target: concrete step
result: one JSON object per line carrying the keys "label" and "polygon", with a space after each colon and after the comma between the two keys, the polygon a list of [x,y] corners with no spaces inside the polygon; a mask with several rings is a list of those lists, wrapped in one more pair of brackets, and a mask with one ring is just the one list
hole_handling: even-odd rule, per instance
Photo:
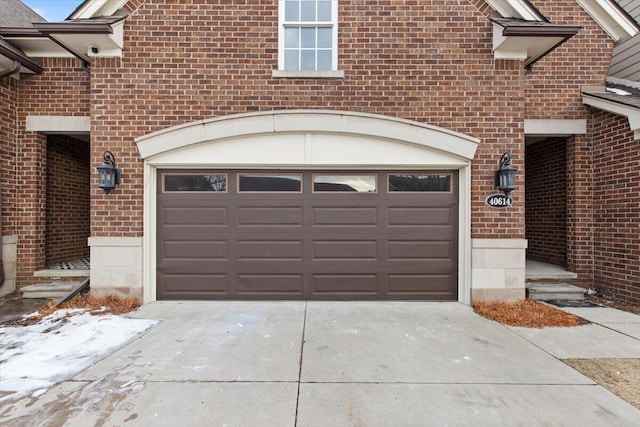
{"label": "concrete step", "polygon": [[34,277],[38,277],[44,279],[57,280],[63,278],[88,277],[90,276],[90,269],[46,269],[34,272]]}
{"label": "concrete step", "polygon": [[526,283],[527,291],[527,298],[534,300],[540,300],[544,301],[549,300],[583,300],[585,289],[580,287],[564,283]]}
{"label": "concrete step", "polygon": [[27,286],[20,289],[23,298],[28,299],[36,298],[40,299],[44,298],[49,299],[54,299],[63,298],[75,289],[80,286],[82,282],[52,282],[50,283],[43,283]]}

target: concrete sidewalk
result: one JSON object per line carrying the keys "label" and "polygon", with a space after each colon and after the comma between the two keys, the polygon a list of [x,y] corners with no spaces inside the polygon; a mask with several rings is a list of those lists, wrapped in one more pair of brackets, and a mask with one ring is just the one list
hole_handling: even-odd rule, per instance
{"label": "concrete sidewalk", "polygon": [[3,425],[214,426],[316,426],[543,425],[636,426],[640,417],[640,411],[558,360],[562,357],[640,357],[640,340],[637,335],[640,316],[626,317],[616,312],[590,312],[601,317],[599,324],[570,328],[531,330],[506,327],[476,315],[470,307],[458,303],[262,302],[157,302],[143,306],[133,316],[164,320],[159,327],[71,379],[58,385],[38,398],[25,398],[2,410],[0,420]]}

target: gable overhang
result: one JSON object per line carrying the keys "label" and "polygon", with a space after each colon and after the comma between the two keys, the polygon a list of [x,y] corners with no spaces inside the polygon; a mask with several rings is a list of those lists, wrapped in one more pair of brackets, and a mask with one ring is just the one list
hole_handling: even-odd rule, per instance
{"label": "gable overhang", "polygon": [[536,62],[581,31],[581,26],[554,25],[549,23],[535,22],[528,22],[510,19],[493,19],[493,43],[494,59],[518,60],[523,62],[525,67],[529,68]]}
{"label": "gable overhang", "polygon": [[31,73],[38,74],[43,71],[42,67],[37,63],[28,57],[22,52],[16,49],[0,37],[0,77],[10,76],[19,73]]}
{"label": "gable overhang", "polygon": [[534,5],[527,0],[486,0],[490,7],[497,12],[503,17],[508,18],[515,18],[527,21],[549,22],[547,20]]}
{"label": "gable overhang", "polygon": [[68,19],[87,19],[99,16],[112,16],[116,13],[126,4],[128,0],[85,0],[72,12]]}
{"label": "gable overhang", "polygon": [[586,93],[584,88],[582,94],[582,100],[584,104],[608,112],[626,117],[628,121],[630,129],[634,134],[634,139],[640,140],[640,108],[639,108],[624,104],[600,97],[596,94],[592,93]]}
{"label": "gable overhang", "polygon": [[632,37],[640,32],[640,27],[636,21],[621,7],[613,0],[576,0],[579,5],[591,16],[617,44]]}
{"label": "gable overhang", "polygon": [[36,58],[77,57],[88,65],[93,57],[121,57],[124,44],[124,19],[117,19],[112,22],[98,21],[68,21],[56,23],[34,23],[32,28],[18,28],[6,27],[0,28],[0,36],[9,43],[22,51],[27,57]]}

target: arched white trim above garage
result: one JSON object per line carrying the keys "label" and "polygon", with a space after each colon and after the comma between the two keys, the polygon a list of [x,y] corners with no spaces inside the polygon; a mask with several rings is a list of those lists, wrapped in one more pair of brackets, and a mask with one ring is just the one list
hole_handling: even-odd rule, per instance
{"label": "arched white trim above garage", "polygon": [[234,115],[194,122],[173,127],[139,137],[136,141],[141,156],[145,161],[145,210],[143,297],[145,303],[156,300],[155,276],[156,272],[156,175],[158,168],[226,168],[258,168],[263,169],[296,168],[320,169],[325,168],[350,170],[365,169],[455,169],[459,171],[459,285],[458,300],[470,304],[471,271],[470,204],[470,177],[471,165],[479,140],[470,136],[417,122],[378,115],[318,110],[285,110]]}
{"label": "arched white trim above garage", "polygon": [[[286,110],[233,115],[188,123],[159,131],[137,138],[136,142],[142,158],[154,164],[166,163],[175,164],[175,156],[184,160],[184,150],[200,153],[204,151],[224,151],[234,145],[240,140],[246,140],[249,144],[259,142],[254,148],[259,152],[278,156],[279,162],[301,161],[317,163],[325,159],[322,154],[330,153],[331,164],[341,162],[350,163],[349,154],[354,151],[358,157],[365,154],[341,145],[340,140],[327,146],[314,146],[311,152],[305,150],[306,146],[295,146],[296,135],[331,135],[331,141],[338,135],[355,140],[375,141],[377,145],[381,143],[398,144],[414,148],[411,153],[421,150],[445,157],[456,163],[472,160],[480,140],[466,135],[426,124],[386,116],[360,113],[317,110]],[[283,153],[273,153],[268,149],[260,146],[268,135],[278,137],[270,139],[282,140],[284,134],[289,136],[278,148],[292,148],[295,154]],[[234,141],[220,150],[215,150],[214,145]],[[345,153],[332,151],[338,144]],[[246,163],[244,156],[252,154],[244,152],[239,163]],[[383,155],[381,160],[386,164],[389,160]],[[256,161],[263,159],[254,155]],[[303,158],[293,156],[304,154]],[[330,139],[325,138],[324,144]]]}

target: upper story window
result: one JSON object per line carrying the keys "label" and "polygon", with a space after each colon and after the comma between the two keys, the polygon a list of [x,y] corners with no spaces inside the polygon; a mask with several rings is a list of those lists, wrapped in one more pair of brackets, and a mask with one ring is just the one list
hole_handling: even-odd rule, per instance
{"label": "upper story window", "polygon": [[337,0],[279,0],[279,69],[287,71],[329,71],[337,69]]}

